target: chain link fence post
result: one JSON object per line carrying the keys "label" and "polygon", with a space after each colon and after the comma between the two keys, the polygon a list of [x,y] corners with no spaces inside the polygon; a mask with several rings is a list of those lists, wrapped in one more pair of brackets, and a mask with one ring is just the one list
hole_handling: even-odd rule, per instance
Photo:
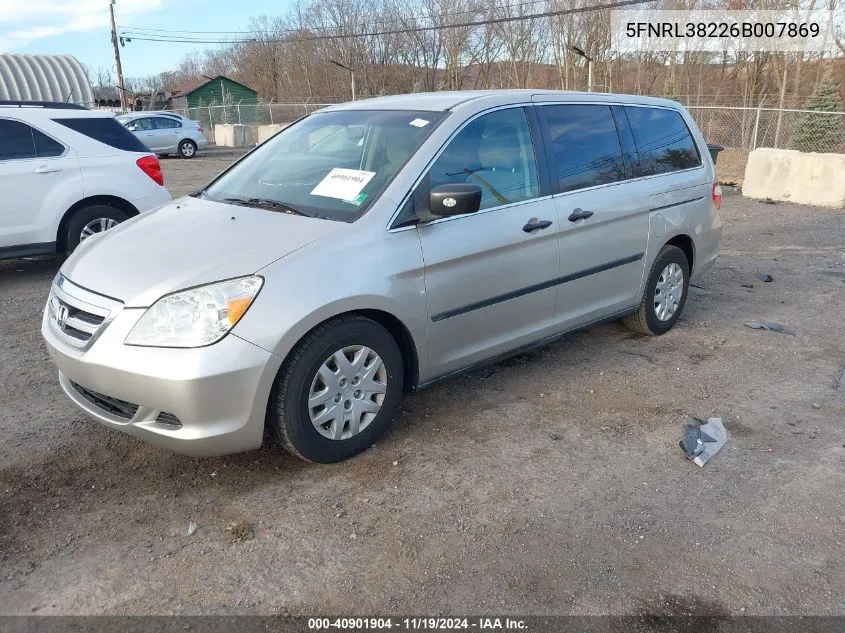
{"label": "chain link fence post", "polygon": [[759,130],[760,116],[765,97],[763,97],[760,102],[757,108],[756,112],[754,128],[751,146],[750,149],[753,151],[757,146],[758,132]]}

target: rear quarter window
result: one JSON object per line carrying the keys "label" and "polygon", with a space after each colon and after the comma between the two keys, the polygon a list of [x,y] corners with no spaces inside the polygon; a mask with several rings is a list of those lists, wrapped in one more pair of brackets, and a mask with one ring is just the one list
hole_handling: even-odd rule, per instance
{"label": "rear quarter window", "polygon": [[645,176],[672,172],[697,167],[702,164],[700,153],[681,114],[676,110],[648,107],[624,106],[636,146],[638,160],[634,167],[634,176]]}
{"label": "rear quarter window", "polygon": [[50,137],[35,129],[32,130],[36,153],[39,158],[56,157],[60,156],[64,153],[65,149],[63,145]]}
{"label": "rear quarter window", "polygon": [[148,148],[121,124],[115,118],[91,117],[89,118],[59,118],[54,121],[74,131],[114,148],[125,151],[149,153]]}

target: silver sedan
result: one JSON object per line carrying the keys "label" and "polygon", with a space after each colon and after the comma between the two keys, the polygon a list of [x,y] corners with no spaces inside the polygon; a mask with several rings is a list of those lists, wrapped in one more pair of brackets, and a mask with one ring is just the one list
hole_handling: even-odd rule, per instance
{"label": "silver sedan", "polygon": [[163,113],[139,112],[118,116],[117,120],[136,136],[152,151],[159,155],[177,154],[182,158],[192,158],[196,155],[197,151],[206,147],[208,142],[200,123],[174,113]]}

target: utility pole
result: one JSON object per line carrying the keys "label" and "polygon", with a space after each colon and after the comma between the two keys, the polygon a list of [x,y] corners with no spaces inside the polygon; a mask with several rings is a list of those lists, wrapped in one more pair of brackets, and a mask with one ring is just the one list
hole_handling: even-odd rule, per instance
{"label": "utility pole", "polygon": [[122,109],[127,109],[124,81],[121,61],[115,22],[114,11],[115,0],[111,0],[109,4],[111,24],[111,36],[114,50],[119,92],[119,97]]}

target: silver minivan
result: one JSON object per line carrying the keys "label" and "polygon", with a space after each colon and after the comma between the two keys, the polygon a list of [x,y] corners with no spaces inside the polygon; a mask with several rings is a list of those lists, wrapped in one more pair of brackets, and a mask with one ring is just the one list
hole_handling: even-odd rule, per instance
{"label": "silver minivan", "polygon": [[382,434],[403,393],[601,321],[619,318],[642,335],[661,335],[678,322],[690,285],[713,265],[722,228],[719,188],[704,139],[686,110],[676,102],[640,96],[530,91],[447,92],[386,97],[333,106],[303,118],[245,156],[201,190],[85,241],[63,265],[52,286],[41,329],[65,394],[82,410],[106,426],[188,455],[210,456],[259,448],[265,429],[292,454],[316,462],[336,462],[366,449]]}

